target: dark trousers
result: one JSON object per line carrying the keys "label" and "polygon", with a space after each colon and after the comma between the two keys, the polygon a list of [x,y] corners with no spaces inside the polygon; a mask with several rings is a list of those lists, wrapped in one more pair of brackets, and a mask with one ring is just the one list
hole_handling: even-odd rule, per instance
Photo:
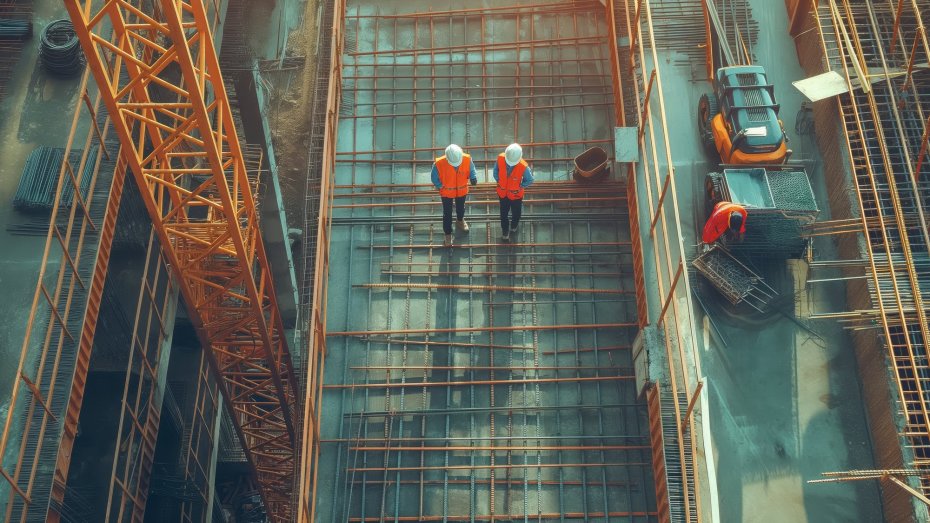
{"label": "dark trousers", "polygon": [[445,234],[452,234],[452,216],[453,204],[454,202],[457,220],[464,220],[466,196],[464,196],[453,198],[441,197],[443,209],[443,230]]}
{"label": "dark trousers", "polygon": [[[511,200],[508,198],[500,198],[500,209],[501,225],[503,233],[506,234],[512,229],[517,229],[522,213],[522,199],[515,200]],[[512,220],[508,217],[512,212]]]}

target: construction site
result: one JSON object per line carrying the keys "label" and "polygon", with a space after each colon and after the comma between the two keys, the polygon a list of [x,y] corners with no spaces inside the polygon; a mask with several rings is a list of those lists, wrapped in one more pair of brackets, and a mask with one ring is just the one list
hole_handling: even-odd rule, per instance
{"label": "construction site", "polygon": [[661,523],[930,522],[930,324],[922,290],[930,290],[930,181],[930,14],[928,0],[253,0],[0,0],[0,520],[7,522],[163,522],[282,523],[543,521]]}

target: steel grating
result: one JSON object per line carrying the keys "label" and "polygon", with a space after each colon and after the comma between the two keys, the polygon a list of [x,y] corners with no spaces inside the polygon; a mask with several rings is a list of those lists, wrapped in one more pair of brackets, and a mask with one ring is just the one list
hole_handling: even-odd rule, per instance
{"label": "steel grating", "polygon": [[731,303],[736,304],[742,301],[752,291],[755,275],[720,248],[714,248],[695,259],[692,263]]}

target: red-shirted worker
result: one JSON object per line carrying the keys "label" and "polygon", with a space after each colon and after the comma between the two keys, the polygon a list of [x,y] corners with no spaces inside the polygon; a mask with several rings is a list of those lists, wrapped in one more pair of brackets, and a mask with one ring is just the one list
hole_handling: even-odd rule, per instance
{"label": "red-shirted worker", "polygon": [[465,203],[468,192],[468,183],[477,184],[477,174],[470,155],[463,153],[462,149],[456,144],[450,144],[445,150],[445,155],[436,159],[432,169],[431,176],[432,182],[439,191],[443,208],[443,231],[445,235],[444,246],[451,247],[453,243],[452,234],[452,211],[454,203],[457,218],[456,227],[463,232],[469,232],[469,227],[464,218],[465,212]]}
{"label": "red-shirted worker", "polygon": [[524,189],[532,184],[534,180],[532,173],[527,163],[522,157],[522,148],[519,144],[513,143],[506,148],[504,153],[500,153],[493,169],[493,176],[497,183],[497,193],[499,197],[502,233],[501,242],[509,242],[511,234],[516,232],[522,213],[522,203],[524,195]]}
{"label": "red-shirted worker", "polygon": [[714,207],[710,217],[706,223],[703,231],[702,238],[703,243],[708,244],[712,244],[725,234],[735,235],[737,239],[741,240],[746,231],[747,210],[741,205],[723,201],[716,204]]}

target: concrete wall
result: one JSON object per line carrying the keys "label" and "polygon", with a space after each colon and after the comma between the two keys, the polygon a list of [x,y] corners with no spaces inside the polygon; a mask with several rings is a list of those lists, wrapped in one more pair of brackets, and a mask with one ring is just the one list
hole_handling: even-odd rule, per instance
{"label": "concrete wall", "polygon": [[278,305],[283,321],[288,328],[295,324],[297,312],[297,287],[293,258],[287,234],[288,229],[269,124],[266,111],[266,98],[267,94],[262,86],[257,65],[253,65],[253,69],[229,74],[235,84],[245,135],[239,139],[245,142],[260,145],[263,150],[263,169],[266,173],[260,180],[261,191],[259,195],[260,219],[261,230],[273,277]]}

